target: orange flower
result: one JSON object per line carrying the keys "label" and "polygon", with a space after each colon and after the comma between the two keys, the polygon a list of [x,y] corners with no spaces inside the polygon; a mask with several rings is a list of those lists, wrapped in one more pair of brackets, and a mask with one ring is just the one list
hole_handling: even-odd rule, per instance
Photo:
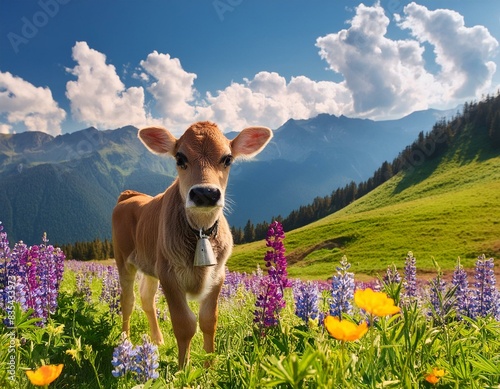
{"label": "orange flower", "polygon": [[346,320],[340,320],[336,317],[332,316],[327,316],[324,321],[325,326],[330,335],[339,340],[346,341],[352,341],[360,339],[368,330],[368,324],[364,321],[358,325]]}
{"label": "orange flower", "polygon": [[46,386],[53,382],[61,374],[63,367],[63,363],[58,365],[44,365],[34,371],[33,370],[25,371],[31,383],[36,386]]}
{"label": "orange flower", "polygon": [[433,369],[432,373],[428,373],[425,377],[425,380],[430,383],[434,385],[439,382],[440,378],[444,376],[446,374],[445,373],[444,369],[433,368]]}
{"label": "orange flower", "polygon": [[394,305],[394,300],[390,298],[383,292],[375,292],[370,288],[363,290],[356,290],[354,296],[354,300],[357,306],[364,310],[368,313],[377,316],[383,316],[392,315],[396,313],[400,312],[400,308]]}

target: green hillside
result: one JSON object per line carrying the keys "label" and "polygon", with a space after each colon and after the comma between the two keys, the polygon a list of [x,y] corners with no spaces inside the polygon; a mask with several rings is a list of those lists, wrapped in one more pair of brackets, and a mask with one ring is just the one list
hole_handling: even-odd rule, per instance
{"label": "green hillside", "polygon": [[[287,233],[285,242],[289,264],[289,273],[292,277],[311,278],[326,278],[332,275],[342,256],[346,255],[355,273],[372,274],[383,271],[393,262],[402,270],[406,253],[411,250],[417,259],[417,266],[420,271],[433,270],[432,257],[436,259],[443,269],[453,269],[458,256],[466,267],[472,267],[476,257],[481,254],[498,257],[500,250],[500,149],[493,146],[486,126],[479,125],[475,122],[465,123],[462,117],[447,126],[461,126],[447,145],[446,150],[437,157],[430,155],[420,160],[414,168],[403,171],[369,193],[340,211],[307,226]],[[265,251],[265,243],[261,241],[235,247],[233,255],[229,262],[230,270],[253,272],[258,263],[262,265]]]}

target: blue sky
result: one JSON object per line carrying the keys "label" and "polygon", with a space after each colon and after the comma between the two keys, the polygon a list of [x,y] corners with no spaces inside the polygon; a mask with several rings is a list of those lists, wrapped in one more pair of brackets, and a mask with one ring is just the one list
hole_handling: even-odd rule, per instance
{"label": "blue sky", "polygon": [[225,130],[239,130],[250,125],[262,125],[276,128],[289,118],[304,119],[322,113],[377,119],[398,118],[419,109],[455,107],[462,102],[479,98],[485,93],[495,93],[500,85],[500,3],[496,0],[471,1],[465,0],[419,1],[390,0],[361,3],[349,0],[316,0],[311,2],[292,0],[215,0],[199,1],[165,0],[1,0],[0,5],[0,133],[42,130],[55,135],[94,125],[102,130],[130,124],[141,126],[153,124],[162,125],[178,133],[196,120],[213,120]]}

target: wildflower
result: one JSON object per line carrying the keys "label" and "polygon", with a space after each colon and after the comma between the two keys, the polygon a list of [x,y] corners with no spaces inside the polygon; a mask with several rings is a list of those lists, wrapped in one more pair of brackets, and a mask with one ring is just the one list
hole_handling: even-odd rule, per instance
{"label": "wildflower", "polygon": [[27,375],[31,383],[36,386],[46,386],[53,382],[54,380],[58,378],[61,373],[63,368],[63,363],[58,365],[45,365],[41,367],[34,371],[30,370],[26,371],[26,375]]}
{"label": "wildflower", "polygon": [[383,282],[386,284],[390,284],[394,283],[399,284],[401,281],[401,277],[394,263],[392,265],[388,266],[388,267],[385,274],[383,278]]}
{"label": "wildflower", "polygon": [[425,377],[425,380],[430,383],[434,385],[438,383],[441,378],[445,375],[445,373],[444,369],[433,368],[433,369],[432,373],[428,373]]}
{"label": "wildflower", "polygon": [[131,368],[133,359],[135,355],[135,351],[132,344],[128,339],[125,332],[121,334],[121,343],[114,349],[113,353],[113,357],[111,362],[114,368],[111,374],[115,377],[120,377],[127,374],[127,373]]}
{"label": "wildflower", "polygon": [[404,291],[404,296],[407,301],[415,299],[417,296],[417,291],[416,268],[416,259],[411,251],[409,251],[405,260],[404,275],[403,283]]}
{"label": "wildflower", "polygon": [[469,316],[470,295],[470,291],[466,273],[463,267],[460,263],[460,258],[458,258],[457,264],[454,270],[452,277],[452,284],[455,288],[455,307],[458,317],[461,317],[463,315]]}
{"label": "wildflower", "polygon": [[160,376],[156,369],[159,367],[158,358],[158,347],[151,342],[148,335],[143,335],[143,345],[138,345],[135,349],[134,357],[131,370],[136,373],[138,382],[143,383],[147,382],[150,379],[156,379]]}
{"label": "wildflower", "polygon": [[310,320],[318,317],[319,310],[318,303],[318,296],[319,292],[318,287],[316,283],[309,282],[305,283],[300,281],[294,289],[295,310],[295,314],[299,317],[306,323]]}
{"label": "wildflower", "polygon": [[444,317],[448,312],[451,307],[450,301],[444,299],[445,295],[446,286],[446,282],[442,280],[441,275],[439,275],[433,279],[429,281],[430,295],[430,301],[434,310],[435,314],[439,317]]}
{"label": "wildflower", "polygon": [[474,282],[475,290],[473,296],[473,313],[474,317],[478,316],[483,317],[490,315],[495,316],[496,312],[495,299],[497,294],[496,285],[496,278],[493,270],[494,266],[493,258],[487,259],[483,254],[477,258],[475,269],[475,273],[474,277],[476,281]]}
{"label": "wildflower", "polygon": [[[42,245],[28,247],[21,241],[16,244],[11,252],[8,248],[7,234],[2,232],[0,238],[0,254],[2,254],[2,263],[1,274],[4,280],[0,282],[0,290],[5,300],[5,280],[8,276],[10,288],[14,288],[14,293],[9,298],[20,304],[22,310],[26,311],[30,308],[34,310],[34,316],[41,319],[37,324],[44,325],[49,315],[54,312],[57,306],[57,298],[59,286],[64,270],[64,253],[59,249],[47,245],[48,240],[45,234]],[[9,281],[13,281],[13,285]]]}
{"label": "wildflower", "polygon": [[106,266],[103,272],[103,278],[101,296],[101,300],[108,303],[110,314],[119,313],[120,309],[120,298],[121,290],[117,268],[113,266]]}
{"label": "wildflower", "polygon": [[269,227],[266,239],[266,246],[272,248],[266,252],[265,259],[268,275],[261,280],[262,291],[258,296],[255,304],[257,309],[254,312],[254,322],[258,324],[261,328],[275,326],[278,322],[278,317],[279,313],[285,306],[284,289],[290,286],[291,284],[287,277],[287,263],[284,245],[282,241],[285,237],[281,224],[275,220]]}
{"label": "wildflower", "polygon": [[351,301],[353,297],[354,289],[354,274],[348,271],[351,265],[347,260],[347,256],[343,256],[340,262],[340,267],[337,267],[337,274],[333,276],[331,288],[332,296],[330,304],[330,315],[341,318],[343,313],[347,314],[351,313],[352,307]]}
{"label": "wildflower", "polygon": [[390,298],[383,292],[375,292],[370,288],[362,290],[357,290],[354,295],[354,300],[357,305],[362,309],[368,313],[372,315],[379,316],[383,316],[392,315],[399,312],[400,308],[394,305],[394,300]]}
{"label": "wildflower", "polygon": [[358,325],[346,320],[339,320],[339,318],[331,316],[327,316],[324,321],[325,326],[330,335],[338,340],[345,341],[352,341],[357,340],[364,336],[368,330],[368,325],[366,321],[364,321]]}

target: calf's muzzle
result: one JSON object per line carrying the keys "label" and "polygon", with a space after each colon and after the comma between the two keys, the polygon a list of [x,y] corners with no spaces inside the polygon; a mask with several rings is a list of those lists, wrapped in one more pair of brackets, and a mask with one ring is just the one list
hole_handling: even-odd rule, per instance
{"label": "calf's muzzle", "polygon": [[189,192],[189,199],[192,205],[199,207],[210,207],[221,206],[224,204],[220,204],[221,196],[221,191],[217,187],[204,185],[198,185],[192,187]]}

